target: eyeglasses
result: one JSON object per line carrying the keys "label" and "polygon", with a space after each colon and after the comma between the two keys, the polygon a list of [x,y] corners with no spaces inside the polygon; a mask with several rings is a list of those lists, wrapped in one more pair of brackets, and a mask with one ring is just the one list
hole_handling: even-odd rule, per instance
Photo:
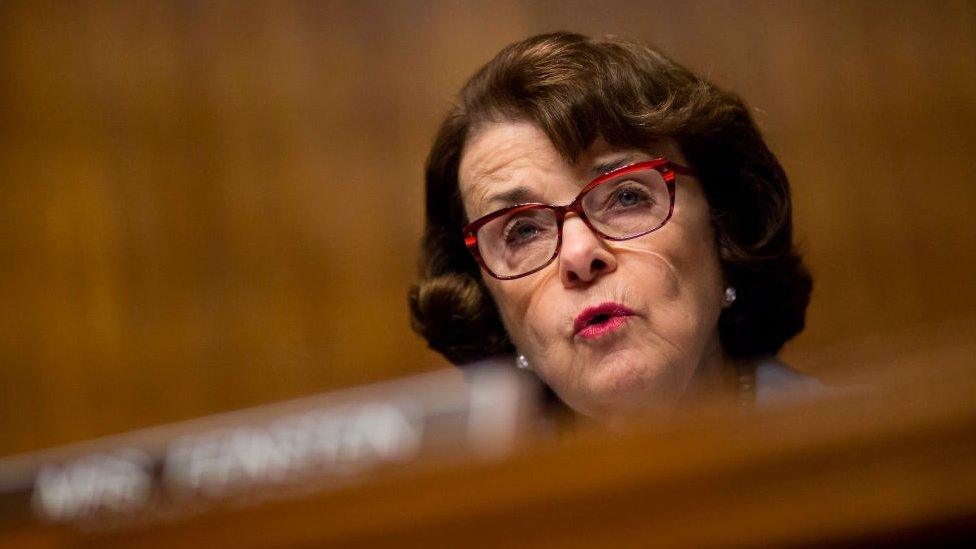
{"label": "eyeglasses", "polygon": [[659,158],[623,167],[599,176],[584,187],[571,204],[560,206],[538,203],[519,204],[492,212],[463,227],[464,244],[482,267],[494,278],[505,280],[516,279],[536,272],[547,266],[556,258],[561,247],[563,221],[569,212],[576,213],[593,232],[606,240],[621,241],[643,236],[664,226],[671,217],[674,207],[676,174],[695,175],[689,168],[673,163],[665,158]]}

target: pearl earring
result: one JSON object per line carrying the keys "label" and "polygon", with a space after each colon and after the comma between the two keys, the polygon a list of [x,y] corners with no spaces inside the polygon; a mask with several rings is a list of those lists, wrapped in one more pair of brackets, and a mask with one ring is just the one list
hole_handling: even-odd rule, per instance
{"label": "pearl earring", "polygon": [[530,365],[527,357],[523,354],[518,354],[516,358],[516,366],[520,369],[526,370],[530,369]]}
{"label": "pearl earring", "polygon": [[729,285],[725,290],[722,302],[723,307],[726,308],[732,305],[735,301],[737,297],[737,293],[735,288]]}

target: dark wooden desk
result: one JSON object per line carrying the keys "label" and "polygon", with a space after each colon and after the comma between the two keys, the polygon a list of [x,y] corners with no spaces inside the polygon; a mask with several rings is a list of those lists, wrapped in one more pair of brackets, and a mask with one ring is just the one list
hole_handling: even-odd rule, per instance
{"label": "dark wooden desk", "polygon": [[560,437],[526,442],[504,458],[450,460],[409,464],[380,472],[354,485],[310,492],[255,506],[215,508],[181,520],[86,534],[69,529],[27,525],[0,536],[8,544],[39,547],[300,547],[329,546],[466,547],[743,546],[858,545],[864,543],[944,543],[976,538],[976,374],[968,364],[942,370],[937,378],[921,371],[870,393],[855,393],[752,414],[717,405],[663,426],[615,434],[580,429]]}

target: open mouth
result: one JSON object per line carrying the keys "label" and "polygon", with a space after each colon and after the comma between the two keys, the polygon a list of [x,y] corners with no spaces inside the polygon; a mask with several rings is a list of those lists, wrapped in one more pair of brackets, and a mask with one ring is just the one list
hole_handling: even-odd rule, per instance
{"label": "open mouth", "polygon": [[608,302],[583,310],[574,321],[574,335],[582,338],[589,339],[600,337],[609,333],[623,326],[635,312],[623,305],[618,303]]}

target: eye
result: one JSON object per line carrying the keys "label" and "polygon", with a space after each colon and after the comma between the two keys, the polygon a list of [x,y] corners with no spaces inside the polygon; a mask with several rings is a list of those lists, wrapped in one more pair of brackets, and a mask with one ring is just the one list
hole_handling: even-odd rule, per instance
{"label": "eye", "polygon": [[627,208],[635,206],[643,202],[652,201],[650,194],[646,188],[638,185],[628,185],[617,189],[611,197],[611,202],[610,207],[618,207]]}
{"label": "eye", "polygon": [[638,195],[634,192],[630,190],[624,189],[619,192],[617,196],[617,203],[622,206],[631,206],[637,203],[639,199]]}
{"label": "eye", "polygon": [[504,234],[504,239],[506,243],[513,244],[518,244],[526,242],[534,238],[541,232],[541,228],[534,223],[524,218],[519,218],[512,221],[506,228]]}

